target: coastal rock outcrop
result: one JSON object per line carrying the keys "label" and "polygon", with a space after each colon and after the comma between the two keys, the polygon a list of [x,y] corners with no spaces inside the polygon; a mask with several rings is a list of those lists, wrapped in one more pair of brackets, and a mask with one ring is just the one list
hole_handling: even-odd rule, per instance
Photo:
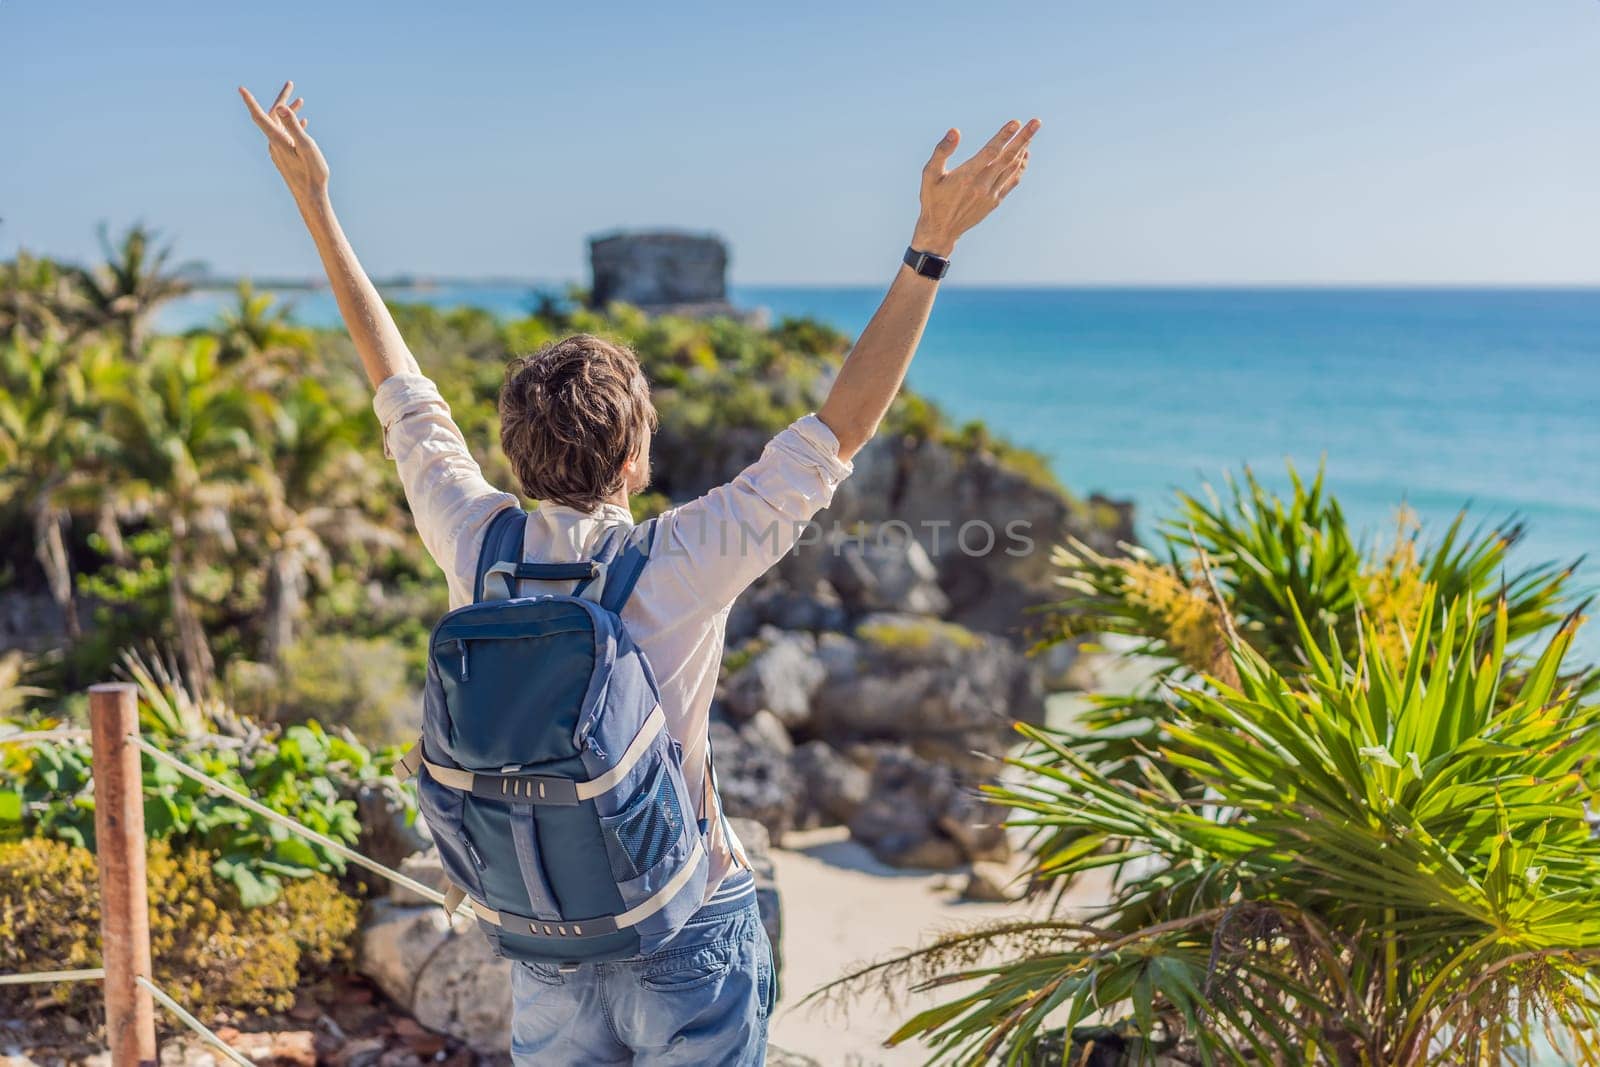
{"label": "coastal rock outcrop", "polygon": [[841,824],[849,824],[872,794],[873,782],[868,770],[860,764],[851,760],[823,740],[811,740],[795,749],[790,756],[790,766],[800,791],[795,822],[802,827]]}
{"label": "coastal rock outcrop", "polygon": [[804,728],[810,721],[812,699],[826,678],[826,669],[816,656],[816,638],[808,632],[788,632],[767,625],[759,632],[756,649],[748,662],[730,675],[723,684],[723,698],[729,711],[737,720],[746,721],[763,709],[775,716],[788,729]]}
{"label": "coastal rock outcrop", "polygon": [[589,239],[592,280],[590,301],[601,309],[614,300],[628,303],[652,313],[697,316],[725,315],[739,318],[742,314],[727,301],[726,276],[729,255],[726,243],[714,235],[667,230],[650,231],[617,231]]}
{"label": "coastal rock outcrop", "polygon": [[1042,668],[1003,638],[927,616],[875,612],[861,617],[850,633],[783,633],[767,628],[747,643],[751,654],[724,681],[725,712],[740,724],[717,715],[712,724],[712,743],[727,811],[757,820],[778,840],[790,829],[843,824],[882,860],[901,866],[946,867],[1009,856],[1003,829],[1004,812],[977,796],[976,787],[995,773],[999,756],[1014,742],[1013,721],[1042,722],[1044,709]]}
{"label": "coastal rock outcrop", "polygon": [[1013,742],[1012,723],[1017,720],[1039,724],[1044,718],[1044,691],[1039,667],[1006,640],[947,621],[882,612],[865,618],[856,626],[853,657],[841,650],[812,704],[813,733],[835,743],[851,741],[903,741],[920,755],[981,778],[995,770],[990,756],[999,755]]}
{"label": "coastal rock outcrop", "polygon": [[735,726],[724,719],[714,717],[710,725],[710,742],[723,806],[728,814],[751,820],[763,826],[772,839],[781,843],[783,835],[795,827],[798,801],[795,778],[789,764],[791,745],[775,744],[769,734],[757,728]]}
{"label": "coastal rock outcrop", "polygon": [[881,859],[895,866],[938,868],[985,860],[1004,860],[1010,853],[1002,827],[1005,811],[977,797],[972,780],[948,764],[922,758],[905,746],[875,743],[861,750],[862,757],[869,761],[870,793],[848,824],[852,837],[868,846]]}

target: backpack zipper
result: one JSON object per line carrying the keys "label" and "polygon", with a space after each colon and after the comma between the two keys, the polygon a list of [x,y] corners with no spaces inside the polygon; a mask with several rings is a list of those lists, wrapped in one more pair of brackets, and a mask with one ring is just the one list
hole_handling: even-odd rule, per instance
{"label": "backpack zipper", "polygon": [[486,865],[469,838],[464,840],[466,850],[473,863],[477,866],[479,870],[486,870]]}
{"label": "backpack zipper", "polygon": [[469,671],[468,648],[466,639],[457,639],[455,643],[459,651],[459,679],[463,682],[469,681]]}

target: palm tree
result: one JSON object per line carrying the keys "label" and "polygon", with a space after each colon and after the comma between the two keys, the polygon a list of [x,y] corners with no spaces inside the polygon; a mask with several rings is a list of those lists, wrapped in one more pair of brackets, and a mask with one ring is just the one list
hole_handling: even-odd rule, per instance
{"label": "palm tree", "polygon": [[90,420],[92,356],[81,362],[57,341],[26,345],[15,339],[0,349],[0,507],[25,514],[34,536],[35,554],[70,639],[77,640],[79,629],[66,536],[74,501],[82,503],[87,485],[83,467],[93,448],[93,424]]}
{"label": "palm tree", "polygon": [[106,429],[114,445],[118,482],[114,489],[124,505],[143,504],[165,519],[171,534],[169,551],[171,611],[183,667],[193,690],[205,691],[215,667],[194,603],[193,572],[204,560],[203,545],[233,546],[230,513],[245,495],[249,461],[253,454],[249,431],[252,421],[252,399],[218,363],[216,339],[204,337],[161,341],[109,399],[105,409]]}
{"label": "palm tree", "polygon": [[160,246],[159,234],[139,223],[129,228],[114,245],[103,223],[97,231],[105,259],[98,267],[76,269],[72,275],[82,307],[80,314],[89,329],[109,331],[122,338],[129,358],[137,358],[143,349],[147,319],[160,305],[188,291],[188,283],[167,268],[172,252],[171,246]]}
{"label": "palm tree", "polygon": [[0,336],[21,340],[61,339],[67,333],[66,320],[73,301],[71,277],[51,260],[32,256],[21,250],[14,260],[0,264]]}
{"label": "palm tree", "polygon": [[[1169,689],[1211,675],[1233,685],[1232,644],[1245,643],[1287,678],[1304,673],[1333,640],[1348,647],[1363,640],[1363,622],[1392,664],[1410,657],[1409,637],[1430,592],[1441,598],[1506,599],[1511,646],[1506,669],[1517,678],[1528,666],[1515,648],[1563,619],[1576,565],[1542,564],[1513,569],[1507,556],[1525,534],[1519,522],[1469,530],[1463,512],[1433,541],[1409,513],[1402,512],[1392,541],[1363,547],[1352,534],[1337,499],[1327,492],[1321,472],[1308,483],[1290,469],[1291,492],[1282,497],[1267,490],[1248,469],[1224,496],[1178,493],[1178,515],[1160,525],[1154,547],[1125,546],[1125,555],[1110,558],[1077,541],[1057,550],[1058,582],[1068,594],[1047,617],[1045,643],[1094,634],[1116,634],[1136,639],[1131,652],[1154,666],[1154,677],[1135,692],[1095,695],[1071,732],[1071,748],[1105,765],[1130,769],[1166,744],[1173,711]],[[1034,852],[1041,867],[1058,851],[1073,847],[1074,830],[1041,831]],[[1484,634],[1458,631],[1451,638],[1459,647],[1480,643]],[[1600,687],[1600,672],[1585,668],[1579,683],[1586,688]],[[1181,786],[1195,785],[1181,768],[1165,768]],[[1308,631],[1297,622],[1301,614],[1312,623]]]}
{"label": "palm tree", "polygon": [[323,385],[312,379],[299,379],[271,404],[266,455],[256,469],[262,515],[251,526],[265,537],[261,553],[267,567],[265,641],[268,657],[277,662],[292,642],[304,611],[306,593],[312,576],[325,583],[330,579],[334,545],[345,551],[358,546],[400,547],[405,541],[397,532],[369,518],[361,507],[362,493],[372,485],[372,467],[354,450],[366,422],[351,405],[334,403]]}
{"label": "palm tree", "polygon": [[227,365],[286,349],[305,346],[308,339],[306,331],[292,325],[290,317],[292,309],[271,293],[257,292],[251,280],[242,280],[236,289],[234,305],[221,313],[217,327],[211,331],[220,341],[219,360]]}

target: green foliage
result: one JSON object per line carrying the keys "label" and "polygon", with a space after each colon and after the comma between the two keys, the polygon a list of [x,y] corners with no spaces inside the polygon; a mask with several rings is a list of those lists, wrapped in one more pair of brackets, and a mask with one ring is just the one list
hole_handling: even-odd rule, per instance
{"label": "green foliage", "polygon": [[746,666],[769,647],[769,643],[757,635],[745,640],[734,649],[725,649],[721,662],[721,677],[727,677],[733,675]]}
{"label": "green foliage", "polygon": [[[976,1063],[996,1049],[1020,1058],[1047,1019],[1070,1028],[1092,1017],[1130,1016],[1141,1034],[1182,1033],[1205,1061],[1397,1065],[1499,1063],[1549,1027],[1589,1063],[1600,1053],[1600,867],[1586,815],[1595,800],[1600,706],[1583,700],[1562,668],[1576,625],[1563,627],[1542,647],[1514,689],[1507,690],[1509,607],[1458,600],[1439,608],[1430,588],[1404,662],[1391,662],[1365,623],[1356,648],[1299,624],[1304,648],[1327,646],[1296,679],[1286,678],[1246,644],[1232,646],[1237,686],[1215,679],[1173,689],[1174,719],[1160,753],[1124,775],[1079,753],[1066,737],[1020,726],[1040,752],[1009,761],[1021,773],[1012,784],[987,788],[994,801],[1022,812],[1017,825],[1076,829],[1077,847],[1052,855],[1037,876],[1051,882],[1109,866],[1117,874],[1111,901],[1082,922],[1033,918],[946,939],[902,967],[938,983],[972,981],[977,988],[911,1020],[896,1037],[929,1037],[949,1060]],[[1185,791],[1162,768],[1180,767],[1202,787]],[[1455,641],[1462,632],[1488,635],[1475,648]]]}
{"label": "green foliage", "polygon": [[388,743],[414,738],[416,731],[417,679],[412,678],[412,664],[422,662],[421,651],[385,638],[352,637],[338,634],[316,634],[299,639],[285,650],[280,665],[259,664],[237,659],[229,666],[228,687],[239,710],[285,722],[319,721],[340,723],[358,736]]}
{"label": "green foliage", "polygon": [[[330,838],[353,846],[361,835],[353,796],[361,785],[384,779],[399,749],[371,753],[347,730],[332,735],[315,721],[267,732],[236,719],[220,704],[197,699],[173,681],[170,670],[130,658],[130,671],[141,686],[141,733],[146,739],[195,769]],[[215,876],[230,883],[246,907],[273,903],[291,880],[344,872],[343,858],[211,792],[204,785],[147,756],[142,763],[146,834],[153,840],[167,840],[211,854]],[[13,831],[92,849],[94,804],[89,748],[85,743],[39,742],[0,746],[0,764],[6,784],[0,794],[19,797]],[[60,723],[34,718],[23,729],[48,729]]]}
{"label": "green foliage", "polygon": [[1279,499],[1248,474],[1224,502],[1184,495],[1155,548],[1110,558],[1076,542],[1056,554],[1068,598],[1054,608],[1055,638],[1113,633],[1133,637],[1155,675],[1135,692],[1102,695],[1071,730],[1020,728],[1031,745],[988,794],[1030,832],[1029,873],[1034,894],[1058,899],[1079,875],[1110,870],[1113,888],[1107,904],[1071,921],[1051,913],[950,936],[846,982],[889,979],[969,988],[908,1022],[896,1037],[932,1040],[942,1061],[1028,1063],[1083,1023],[1110,1020],[1192,1062],[1366,1064],[1377,1067],[1508,1062],[1547,1026],[1586,1063],[1600,1054],[1600,853],[1593,848],[1592,812],[1600,808],[1600,714],[1593,668],[1571,662],[1570,568],[1509,568],[1506,555],[1521,527],[1467,531],[1459,517],[1434,541],[1405,517],[1391,543],[1360,547],[1320,476],[1308,485],[1291,473],[1292,494]]}
{"label": "green foliage", "polygon": [[172,246],[162,244],[159,233],[139,223],[130,227],[114,242],[105,224],[100,225],[98,234],[104,262],[89,268],[68,268],[67,275],[72,287],[71,299],[64,309],[69,319],[81,329],[113,333],[121,339],[126,352],[135,357],[142,353],[144,326],[155,308],[188,290],[188,285],[169,268]]}
{"label": "green foliage", "polygon": [[[209,853],[192,848],[175,851],[166,841],[154,841],[150,846],[147,865],[154,980],[204,1019],[219,1009],[286,1010],[300,981],[349,958],[360,903],[342,893],[334,879],[318,874],[293,883],[267,906],[245,906],[233,886],[217,879]],[[63,842],[36,838],[0,846],[0,947],[0,959],[24,961],[28,969],[78,969],[100,966],[99,894],[95,857],[90,850]],[[79,983],[48,986],[51,1000],[77,1010],[89,1009],[101,997],[97,984]],[[33,1010],[38,987],[0,986],[0,1008],[19,1013]]]}
{"label": "green foliage", "polygon": [[[1057,551],[1061,584],[1071,594],[1054,607],[1055,638],[1112,632],[1141,639],[1139,651],[1194,670],[1210,670],[1214,641],[1202,640],[1195,617],[1209,610],[1211,638],[1220,638],[1224,622],[1281,672],[1301,671],[1315,656],[1296,620],[1297,611],[1312,623],[1313,642],[1326,634],[1347,645],[1355,641],[1363,616],[1373,621],[1392,659],[1404,653],[1401,640],[1421,610],[1426,585],[1445,598],[1506,596],[1512,645],[1560,622],[1571,594],[1572,568],[1546,564],[1511,571],[1507,554],[1525,533],[1519,522],[1467,532],[1463,512],[1434,543],[1425,542],[1422,529],[1404,512],[1391,545],[1362,548],[1350,530],[1337,500],[1326,491],[1321,470],[1309,485],[1290,467],[1291,494],[1286,498],[1270,493],[1247,468],[1241,483],[1230,479],[1227,500],[1177,493],[1178,514],[1162,523],[1154,550],[1132,549],[1126,557],[1106,557],[1076,543]],[[1464,633],[1454,637],[1463,643],[1482,635]]]}
{"label": "green foliage", "polygon": [[[1059,583],[1069,595],[1050,610],[1047,641],[1101,634],[1135,637],[1134,652],[1153,664],[1154,678],[1136,692],[1096,695],[1072,732],[1072,747],[1104,766],[1130,769],[1165,742],[1172,708],[1163,687],[1212,675],[1234,683],[1231,642],[1244,642],[1287,678],[1297,678],[1336,644],[1348,649],[1369,638],[1392,665],[1410,659],[1412,635],[1430,596],[1486,602],[1505,597],[1508,633],[1507,671],[1515,680],[1527,667],[1520,647],[1561,620],[1572,598],[1572,568],[1546,564],[1513,569],[1506,555],[1524,533],[1519,523],[1468,531],[1462,514],[1434,541],[1404,512],[1391,541],[1363,547],[1349,529],[1338,501],[1326,491],[1321,473],[1308,484],[1290,468],[1291,492],[1286,498],[1271,493],[1248,470],[1223,499],[1178,493],[1178,515],[1162,523],[1154,550],[1129,545],[1124,556],[1106,556],[1077,541],[1056,550]],[[1038,863],[1077,844],[1073,830],[1042,830],[1033,847]],[[1481,644],[1489,635],[1475,630],[1456,630],[1446,653]],[[1423,657],[1439,653],[1442,632],[1426,631]],[[1579,686],[1586,691],[1600,685],[1600,673],[1583,666]],[[1182,790],[1198,784],[1180,768],[1165,768]]]}

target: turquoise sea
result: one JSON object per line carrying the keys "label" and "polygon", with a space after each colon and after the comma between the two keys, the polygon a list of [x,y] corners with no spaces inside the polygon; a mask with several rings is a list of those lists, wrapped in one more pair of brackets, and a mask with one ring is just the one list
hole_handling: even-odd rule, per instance
{"label": "turquoise sea", "polygon": [[[1403,502],[1436,529],[1465,505],[1483,522],[1519,517],[1529,529],[1518,558],[1570,562],[1600,547],[1600,290],[1480,289],[983,288],[951,286],[941,293],[909,382],[960,419],[981,418],[1010,439],[1046,453],[1067,487],[1134,499],[1144,526],[1168,511],[1173,487],[1194,489],[1248,463],[1269,482],[1282,484],[1286,458],[1308,472],[1322,461],[1351,518],[1373,536],[1388,537]],[[768,307],[774,317],[810,314],[854,336],[868,321],[882,293],[879,288],[739,287],[732,294],[736,304]],[[393,297],[519,313],[531,303],[528,288],[501,285],[394,292]],[[169,309],[162,325],[179,329],[212,316],[225,297],[203,293]],[[297,317],[317,325],[338,321],[330,298],[322,292],[297,295]],[[1600,621],[1582,642],[1591,655],[1600,654]],[[1600,567],[1584,567],[1586,584],[1600,586]]]}

